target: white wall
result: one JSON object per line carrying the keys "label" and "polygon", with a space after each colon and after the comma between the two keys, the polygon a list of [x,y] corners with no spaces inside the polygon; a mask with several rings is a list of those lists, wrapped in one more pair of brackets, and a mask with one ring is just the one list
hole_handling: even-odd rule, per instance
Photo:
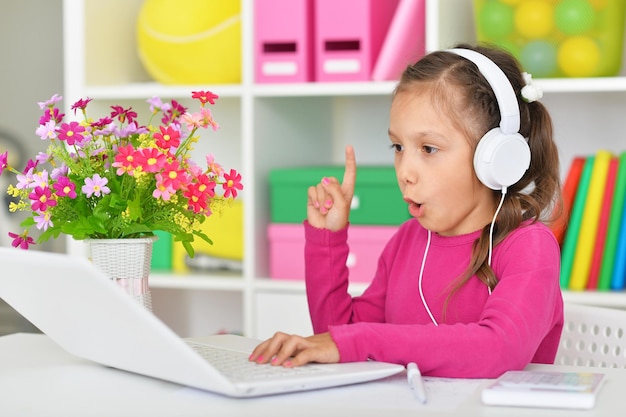
{"label": "white wall", "polygon": [[[41,112],[36,102],[47,100],[55,93],[63,94],[62,0],[0,0],[0,135],[5,134],[20,141],[26,147],[26,158],[33,158],[38,150],[45,150],[45,144],[34,134]],[[8,196],[4,193],[9,179],[13,182],[14,177],[4,174],[2,180],[0,194],[1,209],[0,218],[0,245],[5,246],[10,243],[6,233],[10,230],[16,231],[20,221],[16,215],[8,216],[6,207]],[[38,247],[45,250],[63,250],[64,238]],[[5,146],[0,138],[0,152],[4,152]]]}
{"label": "white wall", "polygon": [[[62,19],[62,0],[0,0],[0,136],[4,133],[21,142],[26,150],[26,158],[34,157],[37,151],[46,148],[35,133],[41,112],[36,102],[48,99],[55,93],[63,94]],[[0,179],[0,247],[11,244],[7,234],[9,230],[18,231],[19,219],[13,214],[9,217],[7,208],[8,198],[5,192],[9,180],[13,181],[14,177],[5,173]],[[36,329],[9,307],[0,298],[0,335],[20,331],[32,331]],[[38,247],[42,249],[59,251],[64,249],[64,238]],[[0,137],[0,153],[5,151],[5,145]]]}

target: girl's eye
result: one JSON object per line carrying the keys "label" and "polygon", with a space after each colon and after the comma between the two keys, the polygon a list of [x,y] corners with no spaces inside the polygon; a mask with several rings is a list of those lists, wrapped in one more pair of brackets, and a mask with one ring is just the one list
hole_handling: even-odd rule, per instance
{"label": "girl's eye", "polygon": [[422,148],[424,153],[429,154],[433,154],[437,152],[438,152],[438,148],[432,146],[424,145]]}
{"label": "girl's eye", "polygon": [[390,149],[394,150],[397,153],[402,152],[403,148],[403,146],[402,145],[393,143],[393,144],[390,145]]}

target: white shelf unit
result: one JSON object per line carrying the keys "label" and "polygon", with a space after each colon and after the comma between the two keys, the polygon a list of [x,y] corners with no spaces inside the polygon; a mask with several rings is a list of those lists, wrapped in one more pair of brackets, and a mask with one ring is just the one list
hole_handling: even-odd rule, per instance
{"label": "white shelf unit", "polygon": [[[268,278],[268,259],[266,231],[270,216],[268,174],[272,168],[314,164],[342,163],[344,146],[349,143],[355,145],[358,163],[392,163],[392,155],[380,151],[386,148],[387,113],[394,82],[273,84],[255,84],[253,80],[252,26],[253,0],[242,0],[242,83],[238,85],[166,86],[150,80],[140,62],[135,49],[135,22],[142,0],[64,0],[65,93],[67,113],[72,102],[82,97],[93,98],[91,106],[106,109],[110,104],[128,103],[141,110],[145,100],[153,96],[184,101],[194,90],[207,89],[221,95],[212,110],[221,127],[217,133],[209,132],[206,152],[212,152],[224,166],[237,168],[243,174],[244,230],[244,253],[243,272],[235,276],[223,276],[208,274],[154,274],[151,278],[156,313],[182,335],[204,334],[220,330],[239,331],[251,336],[266,337],[273,330],[306,332],[309,326],[303,282],[272,280]],[[545,92],[544,101],[554,117],[556,139],[560,147],[563,173],[575,154],[591,154],[601,147],[617,152],[625,149],[622,133],[623,116],[626,112],[626,76],[590,79],[538,79]],[[471,0],[427,0],[426,50],[450,47],[460,41],[475,41]],[[626,308],[626,295],[622,293],[566,292],[565,299],[577,302]],[[362,292],[364,284],[351,285],[352,293]],[[69,252],[78,252],[79,245],[69,244]]]}

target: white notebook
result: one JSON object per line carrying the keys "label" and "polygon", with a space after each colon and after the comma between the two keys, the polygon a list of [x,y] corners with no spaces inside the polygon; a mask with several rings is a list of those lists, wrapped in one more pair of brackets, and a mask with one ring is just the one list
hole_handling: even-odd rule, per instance
{"label": "white notebook", "polygon": [[[404,366],[373,361],[338,364],[315,364],[293,369],[253,364],[246,359],[259,341],[234,335],[217,335],[183,340],[153,314],[125,293],[85,258],[10,248],[0,248],[0,297],[67,351],[75,355],[110,367],[234,397],[246,397],[322,388],[368,381],[386,377],[404,371]],[[221,349],[231,357],[235,356],[247,369],[231,378],[223,370],[222,365],[213,365],[205,360],[200,351]]]}
{"label": "white notebook", "polygon": [[482,390],[482,403],[489,405],[557,408],[580,409],[591,409],[595,404],[597,396],[605,379],[605,374],[601,373],[544,371],[508,371],[498,378],[491,384]]}

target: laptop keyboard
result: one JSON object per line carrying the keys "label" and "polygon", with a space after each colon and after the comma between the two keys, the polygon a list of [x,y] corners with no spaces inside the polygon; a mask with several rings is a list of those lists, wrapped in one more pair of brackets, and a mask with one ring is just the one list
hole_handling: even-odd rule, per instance
{"label": "laptop keyboard", "polygon": [[267,379],[275,377],[283,377],[287,375],[299,375],[323,373],[327,371],[323,366],[318,366],[313,364],[292,368],[287,368],[280,366],[274,366],[267,364],[257,364],[248,360],[248,355],[242,352],[228,350],[189,341],[185,341],[191,347],[220,372],[231,380],[254,380]]}

